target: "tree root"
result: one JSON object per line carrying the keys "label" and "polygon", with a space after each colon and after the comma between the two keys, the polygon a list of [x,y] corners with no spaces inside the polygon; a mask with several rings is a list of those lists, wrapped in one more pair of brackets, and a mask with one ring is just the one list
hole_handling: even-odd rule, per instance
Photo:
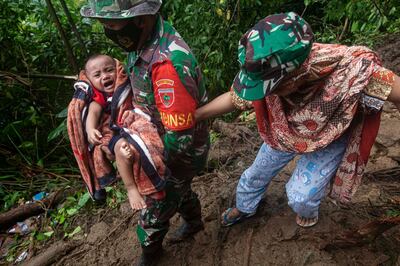
{"label": "tree root", "polygon": [[336,236],[323,246],[322,245],[322,249],[327,250],[332,250],[344,248],[364,245],[370,243],[374,240],[380,235],[389,229],[399,224],[400,224],[400,217],[394,217],[392,218],[383,218],[373,221],[361,226],[355,230],[342,233]]}

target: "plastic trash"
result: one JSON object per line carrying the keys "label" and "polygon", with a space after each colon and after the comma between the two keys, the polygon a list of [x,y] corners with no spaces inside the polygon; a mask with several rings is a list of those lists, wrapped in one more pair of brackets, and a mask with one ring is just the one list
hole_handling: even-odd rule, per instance
{"label": "plastic trash", "polygon": [[31,231],[28,225],[24,222],[18,222],[17,224],[10,229],[8,231],[9,234],[18,234],[25,235],[30,233]]}
{"label": "plastic trash", "polygon": [[23,251],[20,255],[19,255],[15,261],[15,263],[21,262],[25,260],[27,258],[28,254],[28,250]]}
{"label": "plastic trash", "polygon": [[35,194],[32,199],[35,201],[37,201],[41,200],[47,196],[49,194],[45,192],[40,192],[36,194]]}

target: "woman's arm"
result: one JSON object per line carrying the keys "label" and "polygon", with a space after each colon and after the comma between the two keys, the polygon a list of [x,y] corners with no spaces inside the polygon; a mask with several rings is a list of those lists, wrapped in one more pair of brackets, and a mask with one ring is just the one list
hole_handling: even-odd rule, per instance
{"label": "woman's arm", "polygon": [[234,111],[236,109],[234,103],[233,105],[233,101],[232,96],[230,91],[227,92],[219,96],[213,100],[209,103],[197,109],[195,113],[195,119],[196,121],[200,121],[213,117],[217,116]]}
{"label": "woman's arm", "polygon": [[395,104],[395,105],[398,109],[400,112],[400,77],[396,75],[394,77],[394,81],[393,86],[391,92],[388,97],[387,100]]}

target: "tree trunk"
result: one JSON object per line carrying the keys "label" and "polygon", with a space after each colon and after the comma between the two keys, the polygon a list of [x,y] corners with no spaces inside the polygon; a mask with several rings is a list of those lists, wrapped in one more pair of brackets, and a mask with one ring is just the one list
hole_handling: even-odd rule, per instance
{"label": "tree trunk", "polygon": [[82,51],[86,58],[88,56],[88,52],[84,43],[79,32],[76,27],[68,8],[64,0],[60,0],[62,7],[72,30],[76,36],[79,43],[81,47]]}
{"label": "tree trunk", "polygon": [[66,51],[67,57],[71,65],[72,69],[74,73],[78,73],[79,69],[76,59],[74,56],[72,48],[64,31],[55,11],[55,10],[51,2],[51,0],[45,0],[49,10],[49,12],[60,34],[61,38],[64,43]]}

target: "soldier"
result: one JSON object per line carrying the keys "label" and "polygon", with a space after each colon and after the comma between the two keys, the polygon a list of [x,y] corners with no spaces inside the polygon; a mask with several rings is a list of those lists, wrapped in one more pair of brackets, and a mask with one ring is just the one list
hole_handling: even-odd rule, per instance
{"label": "soldier", "polygon": [[[162,18],[158,12],[163,0],[88,0],[88,5],[82,7],[81,12],[82,16],[96,19],[103,24],[106,36],[117,44],[128,53],[126,70],[130,77],[132,88],[132,105],[150,115],[157,126],[165,146],[167,165],[171,172],[171,177],[167,180],[165,190],[167,195],[162,198],[145,197],[146,208],[141,211],[137,229],[137,233],[143,252],[138,265],[152,265],[156,263],[162,248],[162,241],[169,228],[169,220],[177,211],[183,217],[183,223],[171,237],[171,242],[180,241],[204,228],[201,218],[201,207],[197,195],[191,189],[192,178],[204,168],[209,148],[208,128],[206,122],[196,123],[194,119],[195,110],[206,103],[207,96],[199,66],[191,50],[174,28]],[[116,154],[116,162],[121,157],[120,148],[117,144],[114,150]],[[129,124],[133,116],[128,115],[123,117],[123,124]],[[123,177],[126,187],[129,192],[129,178]]]}

